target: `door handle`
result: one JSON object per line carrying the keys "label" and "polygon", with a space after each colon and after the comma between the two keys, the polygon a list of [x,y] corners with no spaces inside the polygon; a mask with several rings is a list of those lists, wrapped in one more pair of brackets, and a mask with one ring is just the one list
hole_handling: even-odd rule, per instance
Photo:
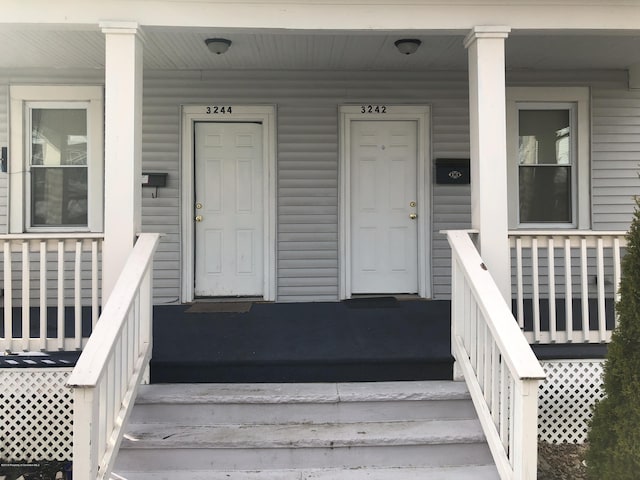
{"label": "door handle", "polygon": [[415,213],[411,213],[410,215],[409,213],[409,218],[413,220],[415,220],[417,218],[417,214]]}
{"label": "door handle", "polygon": [[195,217],[195,221],[197,222],[201,222],[203,219],[202,215],[198,215]]}

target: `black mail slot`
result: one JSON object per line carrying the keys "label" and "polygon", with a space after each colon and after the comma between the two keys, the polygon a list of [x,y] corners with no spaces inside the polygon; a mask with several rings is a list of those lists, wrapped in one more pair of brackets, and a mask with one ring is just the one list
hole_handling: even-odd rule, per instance
{"label": "black mail slot", "polygon": [[470,163],[469,159],[450,159],[436,159],[436,184],[470,184]]}

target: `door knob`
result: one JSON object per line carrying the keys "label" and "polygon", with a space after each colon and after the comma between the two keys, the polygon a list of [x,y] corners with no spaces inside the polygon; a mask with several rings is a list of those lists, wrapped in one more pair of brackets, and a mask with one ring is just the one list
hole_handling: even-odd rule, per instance
{"label": "door knob", "polygon": [[412,219],[412,220],[417,218],[417,214],[413,213],[411,213],[410,215],[409,213],[409,218]]}
{"label": "door knob", "polygon": [[202,215],[198,215],[195,217],[195,221],[197,222],[201,222],[203,219]]}

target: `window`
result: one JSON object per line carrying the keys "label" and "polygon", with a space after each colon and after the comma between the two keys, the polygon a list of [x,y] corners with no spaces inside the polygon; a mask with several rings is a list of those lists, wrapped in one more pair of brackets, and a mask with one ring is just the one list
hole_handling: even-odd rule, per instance
{"label": "window", "polygon": [[101,87],[50,87],[20,86],[11,88],[11,110],[10,209],[10,229],[11,233],[46,231],[102,231],[103,191],[103,107]]}
{"label": "window", "polygon": [[509,188],[510,204],[509,219],[511,228],[588,228],[590,211],[589,184],[588,91],[584,89],[516,88],[508,90],[507,114],[509,151]]}

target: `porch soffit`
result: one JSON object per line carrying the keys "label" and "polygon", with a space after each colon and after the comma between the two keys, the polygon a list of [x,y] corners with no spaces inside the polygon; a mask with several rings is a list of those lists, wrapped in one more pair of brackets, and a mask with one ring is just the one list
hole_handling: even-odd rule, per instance
{"label": "porch soffit", "polygon": [[[428,31],[344,32],[325,33],[260,31],[248,32],[233,30],[144,27],[142,34],[144,45],[144,67],[150,70],[271,70],[390,71],[465,71],[467,67],[467,53],[463,45],[465,32],[450,32],[445,34]],[[625,69],[640,62],[640,36],[604,34],[570,33],[552,35],[546,32],[513,31],[506,41],[506,61],[508,70],[556,70]],[[97,27],[72,29],[47,26],[41,29],[0,26],[0,70],[45,68],[90,69],[99,70],[104,68],[104,36]],[[224,55],[213,55],[206,48],[204,40],[213,36],[223,36],[233,41],[231,49]],[[423,44],[415,54],[409,56],[401,55],[394,47],[393,42],[402,37],[420,38]]]}

